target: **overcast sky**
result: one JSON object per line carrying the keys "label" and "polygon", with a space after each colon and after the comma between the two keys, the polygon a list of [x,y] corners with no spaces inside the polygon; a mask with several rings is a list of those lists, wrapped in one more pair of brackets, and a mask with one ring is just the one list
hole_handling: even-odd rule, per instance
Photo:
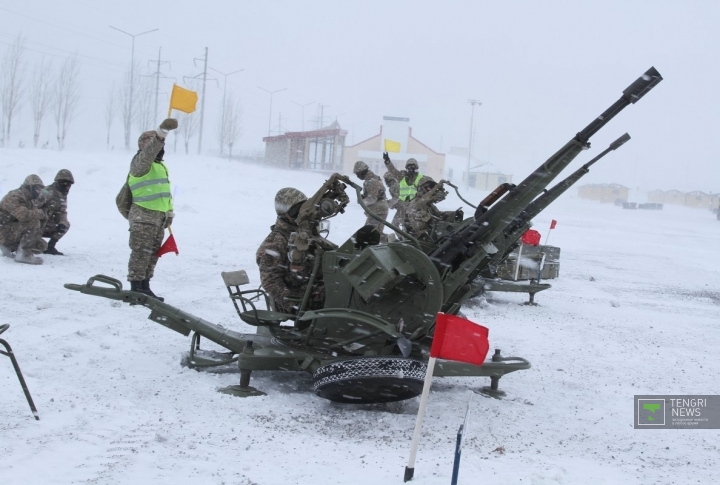
{"label": "overcast sky", "polygon": [[[109,85],[120,82],[131,58],[131,37],[111,29],[111,25],[130,33],[160,30],[136,37],[135,59],[148,75],[156,70],[147,61],[157,58],[159,47],[169,64],[162,67],[160,113],[165,112],[170,85],[201,73],[205,46],[209,49],[209,66],[224,73],[245,69],[227,78],[227,88],[242,106],[242,137],[235,146],[244,150],[263,149],[262,137],[268,133],[270,95],[257,87],[281,91],[273,96],[271,131],[277,135],[280,115],[283,131],[300,131],[302,121],[300,104],[313,103],[305,108],[305,128],[314,127],[322,103],[325,125],[336,119],[348,131],[348,145],[378,133],[384,115],[408,117],[416,137],[438,152],[468,145],[471,107],[467,100],[476,98],[474,154],[521,179],[620,97],[622,90],[653,65],[665,79],[639,103],[629,107],[592,139],[593,149],[581,155],[573,167],[585,162],[627,130],[633,140],[595,166],[587,182],[618,182],[634,188],[720,191],[720,82],[720,2],[714,1],[408,1],[172,1],[0,0],[0,54],[20,34],[25,37],[27,70],[44,55],[57,63],[75,51],[81,58],[83,96],[80,113],[68,134],[67,148],[101,150],[104,146],[103,107]],[[215,133],[224,78],[211,70],[206,89],[203,147],[209,151],[217,148]],[[30,110],[25,101],[11,142],[31,144]],[[117,150],[124,145],[120,119],[112,135]],[[53,120],[47,120],[44,138],[54,140]]]}

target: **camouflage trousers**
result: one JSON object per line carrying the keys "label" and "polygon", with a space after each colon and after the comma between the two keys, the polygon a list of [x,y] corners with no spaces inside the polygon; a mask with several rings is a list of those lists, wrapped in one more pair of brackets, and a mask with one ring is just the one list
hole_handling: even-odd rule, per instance
{"label": "camouflage trousers", "polygon": [[139,222],[131,221],[130,228],[129,244],[131,251],[128,267],[128,281],[140,281],[153,278],[154,270],[158,259],[157,253],[162,243],[164,232],[164,227],[153,224],[144,222]]}
{"label": "camouflage trousers", "polygon": [[18,221],[6,223],[0,225],[0,245],[4,246],[13,252],[17,251],[21,251],[27,254],[37,254],[41,253],[47,248],[47,244],[42,238],[42,229],[44,221],[34,220],[36,221],[20,222]]}
{"label": "camouflage trousers", "polygon": [[[369,210],[384,220],[387,218],[389,211],[388,205],[386,200],[381,200],[372,205],[368,206]],[[376,230],[382,234],[385,226],[380,222],[375,219],[366,213],[367,217],[365,225],[369,225],[373,226]]]}
{"label": "camouflage trousers", "polygon": [[[404,230],[405,228],[405,217],[407,206],[407,202],[398,201],[396,205],[396,211],[394,216],[392,220],[392,224]],[[402,236],[399,233],[398,236]]]}
{"label": "camouflage trousers", "polygon": [[46,237],[58,241],[68,232],[70,228],[70,224],[62,224],[65,226],[62,230],[58,229],[58,225],[60,225],[54,218],[50,218],[45,225],[42,232],[42,237]]}

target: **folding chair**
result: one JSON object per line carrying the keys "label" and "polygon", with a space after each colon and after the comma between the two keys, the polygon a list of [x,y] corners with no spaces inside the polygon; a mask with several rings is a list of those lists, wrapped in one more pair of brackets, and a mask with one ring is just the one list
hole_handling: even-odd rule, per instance
{"label": "folding chair", "polygon": [[[295,315],[275,311],[266,292],[260,288],[256,289],[241,290],[241,286],[249,284],[249,280],[246,271],[241,270],[230,272],[221,272],[221,275],[228,290],[229,296],[232,301],[241,320],[250,325],[257,326],[279,326],[281,322],[295,319]],[[261,297],[264,298],[266,309],[257,309],[254,301],[259,301]]]}

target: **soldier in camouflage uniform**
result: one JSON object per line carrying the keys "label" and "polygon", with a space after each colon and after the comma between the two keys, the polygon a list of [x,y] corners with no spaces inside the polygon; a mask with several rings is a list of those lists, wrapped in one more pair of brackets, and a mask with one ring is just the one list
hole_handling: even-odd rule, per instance
{"label": "soldier in camouflage uniform", "polygon": [[48,219],[43,230],[42,236],[49,238],[46,249],[43,253],[54,255],[63,255],[63,253],[57,250],[55,246],[60,239],[66,234],[70,227],[67,214],[67,197],[74,180],[72,173],[66,169],[62,169],[57,174],[52,185],[45,187],[46,197],[46,202],[43,208],[47,215]]}
{"label": "soldier in camouflage uniform", "polygon": [[405,228],[408,233],[418,238],[427,237],[433,235],[435,224],[442,221],[453,222],[463,221],[463,213],[461,209],[454,211],[440,211],[435,205],[446,198],[447,193],[444,189],[442,179],[439,184],[435,182],[430,178],[425,176],[425,180],[419,185],[416,197],[407,204],[405,215]]}
{"label": "soldier in camouflage uniform", "polygon": [[401,229],[406,219],[405,215],[406,209],[410,201],[416,196],[419,185],[432,179],[418,172],[419,166],[417,160],[413,158],[409,158],[405,165],[405,170],[399,171],[391,161],[386,151],[383,155],[385,165],[392,178],[397,181],[398,191],[398,201],[396,204],[396,213],[392,223],[399,222]]}
{"label": "soldier in camouflage uniform", "polygon": [[8,192],[0,202],[0,251],[4,257],[14,257],[16,262],[31,264],[43,264],[43,259],[34,255],[43,252],[46,248],[46,244],[42,238],[42,231],[47,219],[45,211],[41,208],[45,202],[44,184],[38,175],[33,174],[27,177],[20,188]]}
{"label": "soldier in camouflage uniform", "polygon": [[158,258],[157,253],[162,243],[165,228],[170,227],[174,216],[170,186],[167,169],[163,162],[165,139],[170,130],[176,129],[178,125],[177,120],[169,118],[162,122],[157,130],[144,132],[138,139],[138,151],[131,161],[128,179],[128,184],[132,193],[133,202],[128,215],[130,237],[129,244],[131,251],[128,266],[128,280],[131,285],[131,290],[142,293],[162,301],[165,299],[154,294],[150,287],[150,280],[154,275],[154,271]]}
{"label": "soldier in camouflage uniform", "polygon": [[296,313],[299,302],[303,297],[307,284],[308,272],[292,267],[288,253],[290,249],[289,242],[292,233],[296,232],[298,227],[292,216],[288,214],[289,210],[298,204],[307,200],[307,196],[298,190],[290,187],[279,190],[275,198],[275,208],[277,216],[275,225],[271,226],[271,232],[261,244],[256,253],[256,261],[260,270],[261,285],[270,297],[276,311],[286,313]]}
{"label": "soldier in camouflage uniform", "polygon": [[[363,180],[363,186],[362,199],[370,211],[384,220],[386,219],[389,211],[385,189],[382,180],[370,170],[367,164],[361,161],[357,161],[354,167],[354,173],[359,179]],[[364,225],[371,225],[382,235],[384,231],[384,224],[374,219],[366,212],[367,219]]]}

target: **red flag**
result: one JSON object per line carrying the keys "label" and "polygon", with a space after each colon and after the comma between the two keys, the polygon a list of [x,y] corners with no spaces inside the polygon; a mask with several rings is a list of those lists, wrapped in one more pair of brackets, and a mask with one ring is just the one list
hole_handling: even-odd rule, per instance
{"label": "red flag", "polygon": [[541,240],[541,236],[539,232],[532,229],[530,229],[524,233],[521,238],[522,243],[535,246],[539,245]]}
{"label": "red flag", "polygon": [[166,241],[162,245],[157,252],[157,256],[160,257],[164,254],[171,252],[175,252],[177,256],[179,253],[178,248],[175,242],[174,235],[170,234]]}
{"label": "red flag", "polygon": [[482,366],[489,350],[488,329],[471,321],[457,316],[438,313],[436,317],[436,325],[430,352],[431,357],[468,363]]}
{"label": "red flag", "polygon": [[557,221],[553,219],[551,222],[550,228],[551,230],[555,228],[557,224]]}

